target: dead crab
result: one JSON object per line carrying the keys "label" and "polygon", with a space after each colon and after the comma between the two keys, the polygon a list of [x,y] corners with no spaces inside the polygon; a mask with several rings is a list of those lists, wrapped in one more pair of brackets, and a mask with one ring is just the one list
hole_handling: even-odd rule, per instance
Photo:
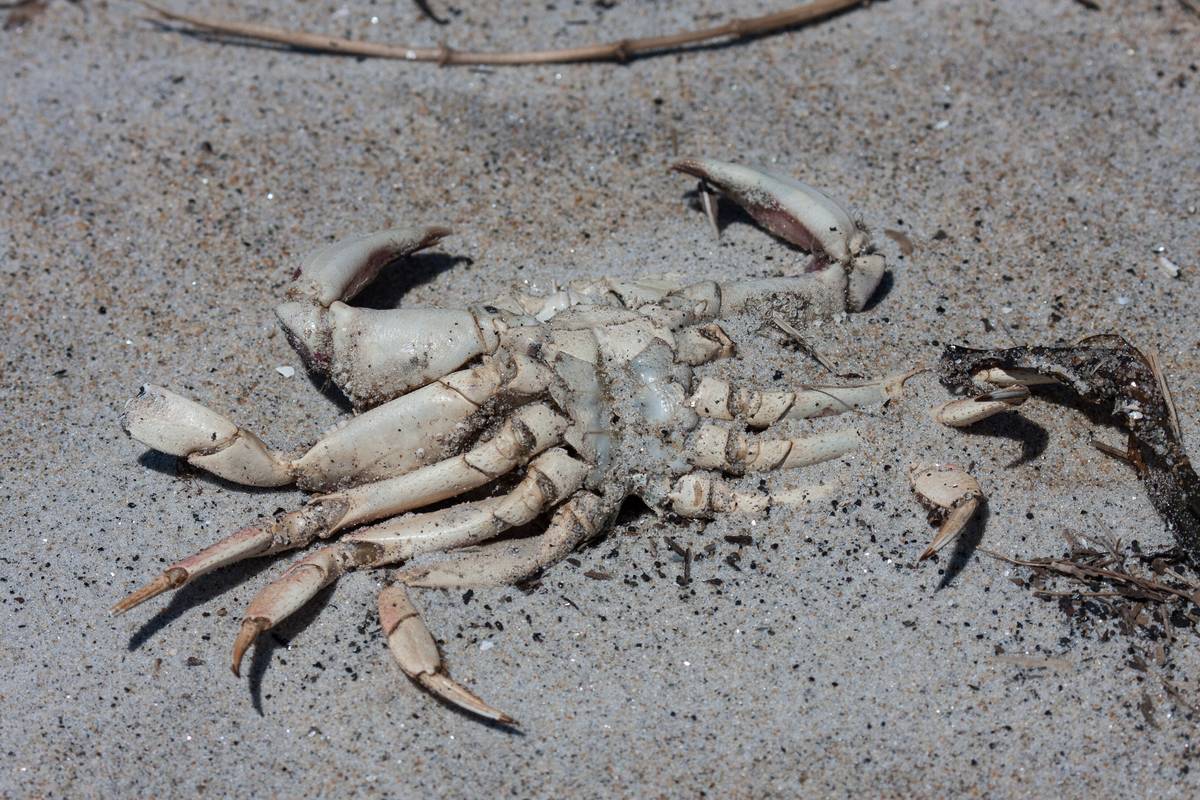
{"label": "dead crab", "polygon": [[[803,271],[789,276],[724,283],[672,277],[576,282],[545,296],[514,293],[468,309],[369,310],[346,303],[388,264],[440,241],[448,232],[441,228],[391,230],[337,242],[305,259],[277,315],[291,342],[312,371],[330,377],[361,412],[294,457],[269,450],[258,437],[190,399],[148,385],[126,406],[122,424],[136,440],[231,481],[257,486],[297,485],[320,494],[297,511],[254,523],[196,554],[170,565],[159,577],[114,606],[118,613],[234,561],[299,548],[350,530],[338,541],[302,558],[251,601],[233,649],[233,672],[253,641],[350,569],[399,566],[379,598],[380,619],[391,650],[404,672],[432,693],[475,714],[506,723],[512,720],[445,675],[436,645],[409,598],[405,587],[464,587],[518,582],[553,564],[605,529],[627,497],[637,496],[653,509],[697,518],[724,512],[758,512],[786,498],[726,480],[749,472],[800,467],[842,456],[860,443],[853,427],[797,439],[747,436],[783,420],[832,415],[886,401],[897,394],[907,374],[846,386],[810,386],[787,392],[763,392],[693,375],[695,368],[733,353],[734,345],[716,320],[736,314],[782,314],[795,322],[863,309],[884,274],[884,258],[870,251],[864,234],[839,202],[792,179],[713,160],[685,160],[673,168],[700,178],[706,204],[713,188],[736,201],[767,229],[813,254]],[[499,487],[491,496],[423,513],[405,513],[492,485]],[[933,492],[933,502],[951,504],[958,527],[969,517],[944,485]],[[543,533],[505,537],[549,514]]]}

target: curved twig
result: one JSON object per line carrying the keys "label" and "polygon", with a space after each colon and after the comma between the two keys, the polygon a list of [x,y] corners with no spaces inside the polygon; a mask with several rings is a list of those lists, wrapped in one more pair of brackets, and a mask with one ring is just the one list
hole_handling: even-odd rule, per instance
{"label": "curved twig", "polygon": [[457,50],[444,44],[434,47],[413,47],[359,41],[299,31],[291,31],[253,23],[228,22],[178,13],[142,0],[137,0],[164,19],[184,23],[196,29],[221,35],[282,45],[315,52],[436,63],[440,65],[516,65],[611,61],[622,62],[651,53],[667,51],[716,39],[746,39],[765,35],[818,20],[862,4],[866,0],[819,0],[763,16],[733,20],[717,26],[667,35],[626,39],[571,48],[506,52],[481,52]]}

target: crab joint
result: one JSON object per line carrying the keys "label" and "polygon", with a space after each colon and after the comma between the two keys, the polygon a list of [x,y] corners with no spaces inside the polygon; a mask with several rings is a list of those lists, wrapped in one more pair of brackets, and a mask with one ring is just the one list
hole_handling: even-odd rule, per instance
{"label": "crab joint", "polygon": [[932,411],[935,421],[951,427],[965,427],[1021,405],[1030,397],[1030,391],[1025,385],[1012,385],[1006,388],[998,389],[973,398],[952,400],[937,407]]}
{"label": "crab joint", "polygon": [[693,441],[690,458],[693,465],[705,469],[717,469],[737,475],[747,472],[799,468],[838,458],[857,449],[861,442],[858,431],[852,428],[830,431],[804,438],[786,439],[755,439],[713,424],[700,426]]}
{"label": "crab joint", "polygon": [[918,464],[910,467],[909,474],[910,485],[922,504],[929,509],[932,518],[941,520],[941,525],[934,538],[917,560],[924,561],[959,535],[985,499],[979,484],[973,477],[956,465],[950,464]]}
{"label": "crab joint", "polygon": [[763,515],[774,505],[796,506],[833,496],[836,487],[831,484],[822,484],[791,488],[769,493],[765,491],[738,491],[724,481],[704,475],[688,474],[679,479],[668,496],[673,511],[683,517],[707,519],[723,513],[735,513],[751,515]]}
{"label": "crab joint", "polygon": [[193,401],[161,387],[147,384],[126,404],[120,423],[131,437],[158,451],[185,458],[190,463],[225,479],[249,485],[269,487],[288,485],[292,480],[288,464],[273,453],[252,433],[239,427],[221,415]]}

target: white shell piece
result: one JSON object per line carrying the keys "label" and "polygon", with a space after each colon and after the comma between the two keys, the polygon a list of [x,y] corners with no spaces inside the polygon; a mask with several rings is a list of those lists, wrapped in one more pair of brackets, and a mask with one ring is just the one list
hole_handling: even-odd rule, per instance
{"label": "white shell piece", "polygon": [[336,301],[329,308],[328,319],[332,327],[332,348],[334,375],[339,384],[348,387],[356,403],[395,396],[433,381],[459,368],[477,356],[495,351],[500,340],[488,320],[481,320],[467,310],[428,309],[373,310],[356,308]]}
{"label": "white shell piece", "polygon": [[847,311],[861,311],[867,304],[880,284],[886,270],[886,262],[883,256],[878,254],[870,254],[855,256],[851,264],[846,294]]}
{"label": "white shell piece", "polygon": [[949,509],[971,497],[982,497],[983,493],[977,480],[957,465],[921,463],[911,466],[909,470],[909,479],[913,490],[924,503],[942,509]]}

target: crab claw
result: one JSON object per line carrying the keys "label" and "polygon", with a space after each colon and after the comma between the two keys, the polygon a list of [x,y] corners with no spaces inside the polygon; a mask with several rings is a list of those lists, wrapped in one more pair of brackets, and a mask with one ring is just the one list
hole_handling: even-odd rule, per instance
{"label": "crab claw", "polygon": [[950,427],[965,427],[1021,405],[1030,397],[1030,391],[1026,386],[1015,384],[995,390],[976,397],[953,400],[936,407],[933,411],[934,420]]}
{"label": "crab claw", "polygon": [[886,263],[881,255],[866,252],[868,243],[866,234],[858,227],[844,206],[818,189],[788,176],[711,159],[693,159],[680,160],[671,166],[673,170],[700,178],[703,198],[715,189],[737,203],[769,232],[813,254],[817,261],[808,269],[816,271],[831,263],[839,264],[847,271],[849,304],[859,311],[864,306],[882,277]]}
{"label": "crab claw", "polygon": [[931,516],[941,519],[941,525],[934,538],[918,559],[924,561],[959,535],[985,499],[979,484],[974,478],[959,467],[952,464],[919,464],[910,467],[909,474],[910,485],[920,501],[931,511]]}

